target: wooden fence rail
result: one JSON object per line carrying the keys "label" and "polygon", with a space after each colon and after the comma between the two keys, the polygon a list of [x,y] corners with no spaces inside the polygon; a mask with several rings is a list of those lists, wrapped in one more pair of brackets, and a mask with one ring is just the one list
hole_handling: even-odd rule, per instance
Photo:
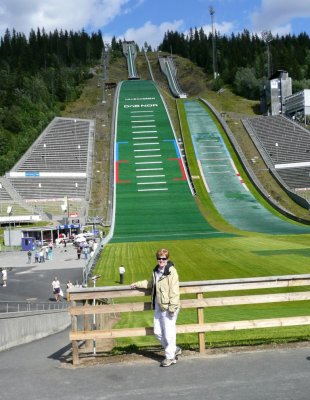
{"label": "wooden fence rail", "polygon": [[[288,326],[310,325],[310,316],[266,319],[212,323],[204,323],[204,308],[209,307],[214,307],[238,305],[298,301],[310,301],[310,291],[283,293],[247,295],[205,298],[204,294],[208,293],[295,287],[310,285],[310,275],[291,275],[285,276],[251,278],[180,283],[181,303],[181,308],[186,309],[192,308],[197,310],[197,324],[177,325],[177,334],[192,333],[198,333],[199,352],[205,352],[205,332]],[[121,315],[122,313],[146,311],[151,309],[150,301],[125,303],[124,299],[131,297],[150,296],[150,290],[142,289],[132,289],[128,286],[117,286],[113,287],[77,288],[69,289],[68,298],[71,302],[70,312],[72,320],[72,329],[69,336],[72,342],[73,356],[73,364],[79,364],[79,353],[83,351],[79,347],[80,341],[93,342],[93,352],[96,352],[96,340],[107,339],[113,339],[125,337],[135,337],[153,335],[153,328],[149,327],[126,328],[120,329],[105,329],[105,323],[99,324],[99,317]],[[196,294],[196,299],[182,299],[183,294]],[[78,329],[78,316],[83,318],[83,329]],[[114,299],[122,299],[122,303],[114,304]],[[92,317],[92,323],[88,320]]]}

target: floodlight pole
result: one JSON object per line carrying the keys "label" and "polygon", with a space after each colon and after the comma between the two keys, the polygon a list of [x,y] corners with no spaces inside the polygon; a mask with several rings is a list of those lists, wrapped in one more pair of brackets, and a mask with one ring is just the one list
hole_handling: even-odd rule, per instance
{"label": "floodlight pole", "polygon": [[266,43],[267,51],[267,69],[268,79],[271,75],[271,58],[270,47],[270,43],[273,39],[272,35],[270,31],[263,31],[262,33],[262,37],[265,43]]}
{"label": "floodlight pole", "polygon": [[213,67],[213,76],[215,80],[217,77],[216,57],[216,45],[215,41],[214,22],[214,17],[215,11],[213,7],[211,5],[209,8],[209,12],[211,17],[212,35],[212,49]]}

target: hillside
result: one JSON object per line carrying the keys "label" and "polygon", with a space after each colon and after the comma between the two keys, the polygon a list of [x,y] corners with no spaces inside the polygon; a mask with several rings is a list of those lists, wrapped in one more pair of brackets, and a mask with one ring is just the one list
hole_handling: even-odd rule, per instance
{"label": "hillside", "polygon": [[[255,167],[256,175],[267,190],[279,203],[283,207],[299,217],[310,220],[310,216],[308,212],[293,202],[272,177],[260,157],[255,147],[241,124],[241,118],[245,116],[251,116],[259,114],[259,106],[258,102],[245,99],[234,95],[228,86],[221,94],[211,90],[210,83],[202,70],[186,59],[175,56],[178,73],[178,78],[181,88],[192,98],[202,97],[211,102],[216,109],[225,116],[226,121],[236,138],[244,153],[249,160],[255,156],[259,157]],[[89,211],[90,216],[100,215],[107,219],[109,196],[111,126],[114,89],[103,91],[102,68],[98,66],[96,76],[87,82],[84,88],[83,93],[79,100],[67,106],[62,115],[72,117],[92,118],[96,119],[96,136],[95,155],[92,184],[92,198]],[[160,71],[157,60],[158,53],[147,53],[151,65],[154,78],[165,100],[177,135],[180,136],[180,129],[176,107],[176,102],[170,93],[166,79]],[[127,78],[127,68],[125,58],[111,58],[107,70],[107,81],[116,83]],[[151,79],[144,53],[139,53],[137,60],[137,70],[141,79]]]}

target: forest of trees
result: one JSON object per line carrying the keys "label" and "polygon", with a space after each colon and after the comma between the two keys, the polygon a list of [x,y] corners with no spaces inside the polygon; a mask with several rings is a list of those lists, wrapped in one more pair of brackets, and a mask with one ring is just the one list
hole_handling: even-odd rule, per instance
{"label": "forest of trees", "polygon": [[[218,88],[225,84],[231,85],[235,92],[240,95],[252,99],[259,99],[261,90],[267,80],[268,74],[268,67],[267,44],[259,35],[251,34],[247,30],[237,35],[233,34],[229,37],[218,34],[214,34],[216,70],[219,74],[216,84]],[[305,33],[297,35],[276,36],[268,43],[269,49],[271,73],[280,70],[287,70],[293,81],[293,93],[306,88],[310,88],[310,37]],[[202,28],[190,29],[188,36],[178,32],[168,31],[165,35],[163,41],[159,47],[160,50],[175,54],[189,59],[197,65],[203,68],[209,76],[213,77],[213,59],[212,34],[206,35]]]}
{"label": "forest of trees", "polygon": [[74,100],[80,95],[81,85],[89,76],[90,67],[97,63],[102,54],[103,44],[101,31],[89,35],[83,31],[79,32],[56,31],[47,34],[44,30],[32,31],[27,39],[22,33],[6,31],[0,42],[0,176],[12,167],[56,114],[58,115],[66,102]]}
{"label": "forest of trees", "polygon": [[[89,76],[90,67],[95,65],[100,60],[104,46],[101,32],[88,34],[83,30],[79,32],[56,31],[49,33],[39,29],[36,31],[32,30],[27,38],[24,34],[7,30],[0,40],[0,175],[8,171],[28,148],[55,115],[59,115],[66,102],[75,100],[81,94],[81,85]],[[158,49],[187,58],[204,69],[211,81],[213,76],[213,51],[212,42],[215,38],[216,69],[220,76],[213,81],[215,89],[229,84],[237,94],[252,99],[259,99],[261,90],[267,80],[268,70],[267,43],[258,35],[252,35],[248,31],[227,37],[217,33],[213,38],[211,34],[206,35],[202,29],[190,29],[188,36],[178,32],[168,31]],[[310,38],[304,33],[297,36],[291,35],[273,37],[269,45],[270,64],[271,72],[281,69],[288,71],[293,80],[293,92],[310,87]],[[122,41],[113,37],[111,43],[112,57],[122,57]],[[143,47],[144,51],[152,51],[151,47],[145,42]]]}

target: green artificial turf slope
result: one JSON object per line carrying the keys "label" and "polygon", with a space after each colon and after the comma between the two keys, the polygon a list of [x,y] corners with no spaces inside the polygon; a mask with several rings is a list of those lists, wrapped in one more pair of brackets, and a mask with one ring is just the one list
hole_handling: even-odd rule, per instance
{"label": "green artificial turf slope", "polygon": [[189,186],[184,165],[181,158],[179,149],[162,99],[153,81],[124,81],[121,86],[118,101],[116,127],[116,144],[115,148],[116,160],[116,212],[114,232],[112,242],[123,242],[174,239],[187,239],[203,237],[215,237],[228,235],[218,231],[207,223],[199,210]]}

